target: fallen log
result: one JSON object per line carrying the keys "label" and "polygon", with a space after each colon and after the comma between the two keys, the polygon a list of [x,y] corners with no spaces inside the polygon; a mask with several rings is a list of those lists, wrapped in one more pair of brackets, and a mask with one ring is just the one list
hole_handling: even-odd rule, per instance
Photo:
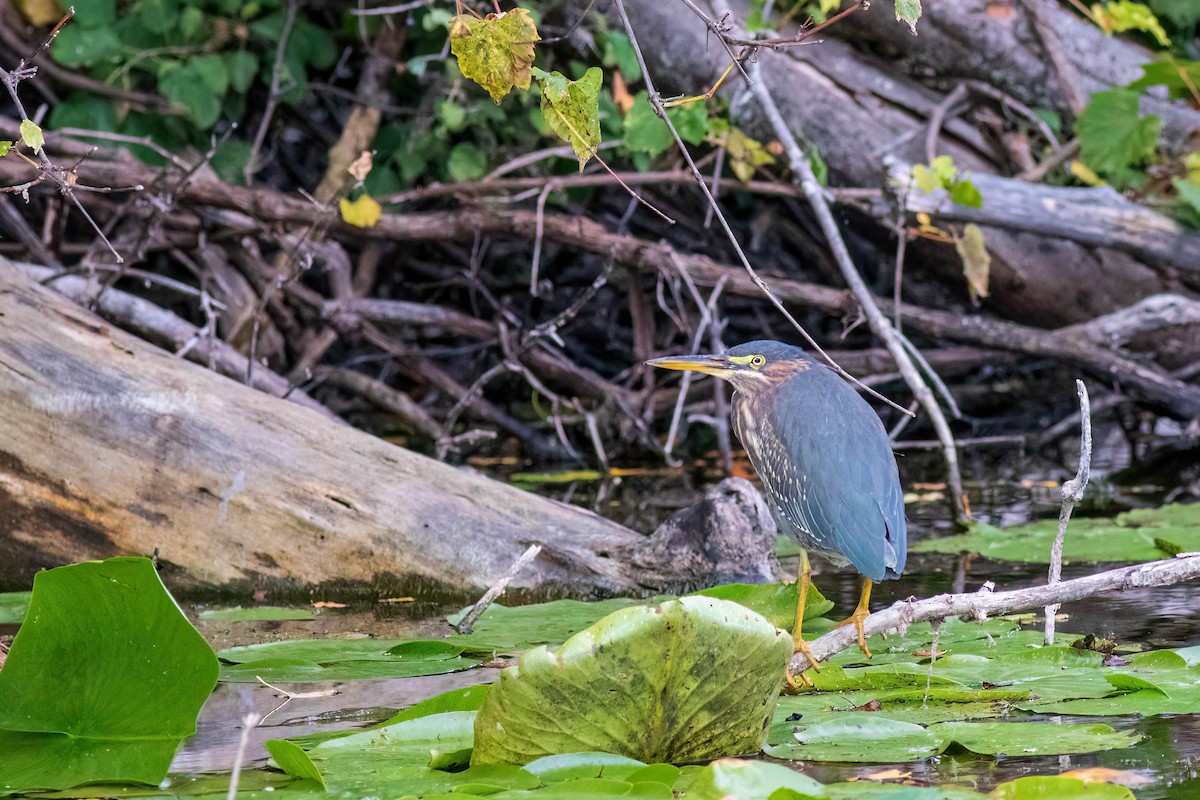
{"label": "fallen log", "polygon": [[367,583],[379,590],[471,596],[495,582],[530,544],[542,544],[543,552],[515,581],[516,587],[582,595],[641,592],[670,585],[669,563],[649,570],[610,554],[643,548],[647,538],[581,509],[547,500],[478,475],[428,459],[331,420],[309,408],[272,397],[166,353],[105,322],[0,259],[0,586],[27,586],[38,569],[85,559],[156,553],[166,581],[179,590],[302,588],[331,581]]}

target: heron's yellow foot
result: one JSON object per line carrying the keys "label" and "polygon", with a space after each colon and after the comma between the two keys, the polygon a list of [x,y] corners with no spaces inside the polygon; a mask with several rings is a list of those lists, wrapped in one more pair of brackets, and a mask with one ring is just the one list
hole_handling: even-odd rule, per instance
{"label": "heron's yellow foot", "polygon": [[[794,652],[801,653],[805,655],[812,669],[819,672],[820,668],[817,660],[815,656],[812,652],[807,642],[800,638],[794,638]],[[801,673],[798,677],[793,675],[789,664],[786,674],[786,682],[791,688],[796,689],[803,685],[808,688],[813,688],[813,682],[805,673]]]}
{"label": "heron's yellow foot", "polygon": [[869,610],[860,606],[847,618],[838,624],[836,627],[843,627],[850,624],[854,624],[856,629],[858,645],[865,657],[872,658],[872,654],[867,646],[864,628],[865,621],[870,615]]}

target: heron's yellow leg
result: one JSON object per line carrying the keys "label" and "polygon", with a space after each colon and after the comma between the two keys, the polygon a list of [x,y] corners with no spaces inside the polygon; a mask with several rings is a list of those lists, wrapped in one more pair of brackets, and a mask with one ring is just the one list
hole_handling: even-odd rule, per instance
{"label": "heron's yellow leg", "polygon": [[868,658],[873,657],[867,646],[864,631],[864,623],[869,614],[869,602],[873,583],[869,578],[864,578],[860,600],[854,612],[846,619],[839,623],[837,627],[841,627],[852,623],[856,626],[858,644],[862,652]]}
{"label": "heron's yellow leg", "polygon": [[[806,550],[801,549],[800,554],[800,560],[797,578],[798,599],[793,634],[794,652],[802,653],[807,657],[812,668],[819,671],[818,663],[809,646],[802,637],[802,628],[807,597],[810,585],[811,567]],[[809,687],[813,685],[811,680],[802,672],[799,676],[799,681],[792,675],[789,667],[786,678],[788,684],[794,688],[798,687],[800,682]]]}

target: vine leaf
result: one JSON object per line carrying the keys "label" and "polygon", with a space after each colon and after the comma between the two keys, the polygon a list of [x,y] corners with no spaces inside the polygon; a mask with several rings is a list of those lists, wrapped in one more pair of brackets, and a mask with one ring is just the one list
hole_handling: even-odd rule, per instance
{"label": "vine leaf", "polygon": [[1098,26],[1108,35],[1131,30],[1135,30],[1150,34],[1163,47],[1169,47],[1171,42],[1158,19],[1150,8],[1144,4],[1125,0],[1116,0],[1103,5],[1093,4],[1091,9],[1093,18]]}
{"label": "vine leaf", "polygon": [[530,87],[532,63],[534,59],[534,42],[541,39],[527,9],[517,8],[500,14],[489,14],[481,20],[467,15],[454,16],[449,23],[451,51],[457,59],[461,73],[486,89],[497,104],[515,87],[524,90]]}
{"label": "vine leaf", "polygon": [[601,68],[591,67],[580,80],[571,81],[557,71],[548,73],[534,67],[532,73],[540,85],[542,114],[550,128],[561,138],[570,144],[579,162],[580,172],[595,152],[601,140],[598,103],[603,74]]}
{"label": "vine leaf", "polygon": [[1125,183],[1137,176],[1135,168],[1153,155],[1162,123],[1158,116],[1140,117],[1138,92],[1130,90],[1120,89],[1093,93],[1088,105],[1077,120],[1076,132],[1080,140],[1082,161],[1096,172],[1120,183]]}
{"label": "vine leaf", "polygon": [[36,153],[41,151],[44,145],[44,138],[42,129],[35,123],[28,119],[24,119],[20,124],[21,141]]}
{"label": "vine leaf", "polygon": [[895,5],[896,18],[898,22],[903,21],[908,25],[912,34],[917,36],[916,27],[917,23],[922,14],[922,8],[920,0],[896,0]]}

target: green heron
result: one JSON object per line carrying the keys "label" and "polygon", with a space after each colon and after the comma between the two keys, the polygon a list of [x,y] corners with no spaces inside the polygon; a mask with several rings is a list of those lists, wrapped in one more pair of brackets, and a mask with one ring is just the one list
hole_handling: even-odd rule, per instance
{"label": "green heron", "polygon": [[732,415],[735,431],[764,487],[780,529],[800,543],[797,614],[793,632],[794,647],[817,664],[801,633],[811,570],[808,551],[818,553],[839,566],[850,562],[863,576],[862,594],[855,612],[841,624],[855,624],[862,653],[870,657],[863,632],[873,582],[899,578],[906,561],[906,521],[897,465],[883,423],[868,403],[833,370],[814,360],[800,348],[774,341],[754,341],[736,346],[723,354],[665,357],[646,362],[653,367],[709,373],[730,382],[734,388]]}

